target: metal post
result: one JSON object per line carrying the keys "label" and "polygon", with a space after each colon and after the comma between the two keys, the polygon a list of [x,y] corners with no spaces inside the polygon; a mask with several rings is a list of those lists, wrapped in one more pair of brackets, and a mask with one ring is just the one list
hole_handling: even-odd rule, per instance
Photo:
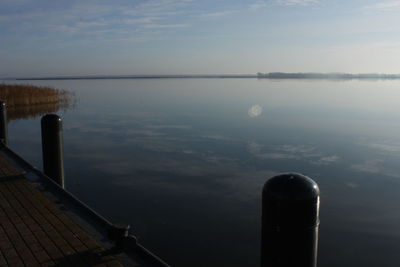
{"label": "metal post", "polygon": [[313,180],[306,176],[294,173],[288,173],[275,176],[268,180],[263,187],[262,198],[262,224],[261,267],[316,267],[319,218],[319,196],[320,194],[318,186]]}
{"label": "metal post", "polygon": [[116,248],[122,249],[124,246],[124,244],[127,239],[129,235],[130,224],[119,223],[115,223],[117,224],[113,224],[111,228],[108,233],[110,239],[114,241],[115,243]]}
{"label": "metal post", "polygon": [[8,138],[7,121],[7,116],[6,107],[6,103],[2,101],[0,101],[0,139],[6,146],[8,143]]}
{"label": "metal post", "polygon": [[62,120],[58,115],[54,114],[48,114],[43,116],[41,120],[42,142],[43,169],[43,173],[60,185],[64,189],[64,175],[63,152],[63,143],[62,124]]}

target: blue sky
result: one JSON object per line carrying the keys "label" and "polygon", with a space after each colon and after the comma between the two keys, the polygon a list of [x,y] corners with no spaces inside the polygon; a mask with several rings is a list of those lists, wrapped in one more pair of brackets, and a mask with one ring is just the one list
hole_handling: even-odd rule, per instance
{"label": "blue sky", "polygon": [[200,0],[115,0],[111,1],[95,0],[0,0],[0,77],[62,75],[139,74],[179,74],[250,73],[275,71],[296,72],[302,71],[367,73],[371,72],[390,73],[400,73],[400,0],[379,1],[375,0],[330,0],[240,0]]}

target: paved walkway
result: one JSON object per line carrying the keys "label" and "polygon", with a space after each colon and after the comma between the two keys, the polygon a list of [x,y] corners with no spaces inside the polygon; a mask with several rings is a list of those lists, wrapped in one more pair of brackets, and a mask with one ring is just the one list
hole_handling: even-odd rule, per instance
{"label": "paved walkway", "polygon": [[74,222],[26,179],[19,170],[10,163],[4,156],[0,155],[0,266],[122,266],[113,256]]}

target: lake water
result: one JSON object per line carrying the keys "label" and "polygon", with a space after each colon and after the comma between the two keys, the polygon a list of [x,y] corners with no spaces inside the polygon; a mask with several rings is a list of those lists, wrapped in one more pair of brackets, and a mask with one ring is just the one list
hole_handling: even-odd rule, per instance
{"label": "lake water", "polygon": [[[219,266],[259,266],[261,203],[261,189],[266,179],[280,172],[300,172],[314,179],[321,188],[321,217],[318,266],[400,266],[400,258],[400,81],[393,80],[379,81],[268,80],[263,79],[127,79],[123,80],[84,80],[28,81],[32,84],[48,85],[74,92],[78,101],[75,108],[59,113],[64,121],[64,133],[66,188],[111,221],[131,223],[132,234],[137,235],[140,242],[175,267]],[[40,118],[9,122],[10,147],[41,169]]]}

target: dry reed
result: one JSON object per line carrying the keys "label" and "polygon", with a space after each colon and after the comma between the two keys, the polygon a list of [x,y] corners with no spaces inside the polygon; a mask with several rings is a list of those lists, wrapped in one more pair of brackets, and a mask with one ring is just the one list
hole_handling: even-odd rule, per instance
{"label": "dry reed", "polygon": [[46,87],[31,85],[16,85],[0,84],[0,100],[4,101],[7,105],[8,119],[13,120],[34,117],[40,116],[49,113],[56,112],[61,109],[66,109],[71,106],[71,93],[67,91],[50,87]]}

